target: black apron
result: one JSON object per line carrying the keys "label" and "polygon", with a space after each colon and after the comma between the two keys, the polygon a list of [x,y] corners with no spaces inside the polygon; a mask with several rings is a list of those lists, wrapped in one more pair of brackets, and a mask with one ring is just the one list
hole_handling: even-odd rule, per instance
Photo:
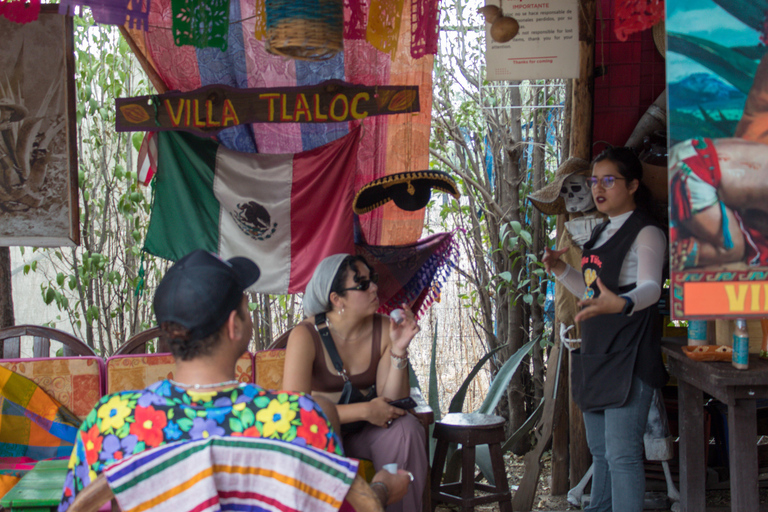
{"label": "black apron", "polygon": [[[572,352],[572,391],[574,400],[582,411],[592,412],[624,406],[629,395],[633,376],[636,375],[649,385],[656,388],[662,387],[669,380],[661,358],[660,337],[653,329],[657,309],[654,305],[627,316],[620,314],[609,314],[599,315],[581,322],[581,348]],[[598,276],[607,288],[618,294],[627,293],[637,284],[619,287],[618,282],[622,265],[627,254],[641,229],[654,222],[652,218],[636,209],[618,231],[604,244],[596,249],[592,249],[599,236],[609,223],[605,222],[595,228],[589,241],[585,244],[582,257],[582,271],[587,287],[584,298],[598,297],[600,292],[596,282]]]}

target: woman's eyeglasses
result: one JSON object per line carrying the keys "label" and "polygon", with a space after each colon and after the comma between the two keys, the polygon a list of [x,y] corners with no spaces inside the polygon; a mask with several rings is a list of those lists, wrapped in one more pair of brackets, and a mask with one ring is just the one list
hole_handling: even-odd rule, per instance
{"label": "woman's eyeglasses", "polygon": [[353,287],[347,288],[342,289],[341,291],[349,291],[353,290],[362,291],[367,291],[372,283],[378,283],[379,277],[377,273],[371,273],[370,278],[368,279],[361,279],[357,285]]}
{"label": "woman's eyeglasses", "polygon": [[588,184],[590,188],[594,188],[599,182],[603,188],[607,190],[613,188],[616,180],[627,180],[624,178],[609,175],[601,178],[593,177],[589,177],[586,179]]}

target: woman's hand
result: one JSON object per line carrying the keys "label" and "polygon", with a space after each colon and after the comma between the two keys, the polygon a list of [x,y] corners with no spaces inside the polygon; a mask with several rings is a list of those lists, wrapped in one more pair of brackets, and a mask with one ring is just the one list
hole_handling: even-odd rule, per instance
{"label": "woman's hand", "polygon": [[382,428],[387,428],[392,421],[405,414],[406,414],[406,411],[389,405],[390,400],[384,397],[377,397],[369,402],[368,416],[367,421]]}
{"label": "woman's hand", "polygon": [[562,255],[568,251],[570,247],[566,247],[558,250],[552,250],[547,247],[544,250],[544,254],[541,260],[547,273],[553,273],[556,275],[560,275],[566,268],[566,264],[560,259]]}
{"label": "woman's hand", "polygon": [[391,349],[392,353],[398,356],[404,356],[407,352],[408,347],[412,339],[420,330],[415,318],[415,315],[407,305],[403,303],[402,308],[404,312],[404,319],[400,324],[396,323],[394,319],[390,317],[390,331]]}
{"label": "woman's hand", "polygon": [[611,291],[603,284],[601,279],[598,276],[596,282],[601,294],[597,298],[581,300],[577,304],[583,308],[573,319],[577,322],[588,319],[598,315],[607,314],[613,314],[622,312],[626,301]]}

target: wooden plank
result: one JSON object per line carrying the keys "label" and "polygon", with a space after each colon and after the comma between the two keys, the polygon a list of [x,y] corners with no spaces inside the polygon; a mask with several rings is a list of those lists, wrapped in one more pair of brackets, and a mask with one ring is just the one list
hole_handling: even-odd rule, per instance
{"label": "wooden plank", "polygon": [[758,510],[759,503],[757,454],[756,443],[757,434],[756,421],[756,400],[736,400],[735,404],[728,406],[729,456],[731,491],[731,506],[733,511],[743,511]]}
{"label": "wooden plank", "polygon": [[20,357],[20,337],[11,337],[5,339],[3,345],[3,358],[8,359],[14,359]]}
{"label": "wooden plank", "polygon": [[34,337],[33,352],[33,358],[46,358],[50,357],[50,341],[48,338],[37,336]]}
{"label": "wooden plank", "polygon": [[569,448],[568,444],[569,416],[568,412],[569,402],[569,380],[568,367],[569,353],[566,349],[562,354],[563,360],[561,364],[555,406],[555,421],[553,426],[552,445],[551,490],[551,495],[562,495],[567,493],[570,488],[568,475],[569,467]]}
{"label": "wooden plank", "polygon": [[703,392],[687,382],[679,381],[678,385],[679,401],[679,412],[680,444],[679,448],[680,460],[680,478],[681,512],[699,512],[705,509],[705,485],[706,469],[704,455],[705,441],[703,403]]}

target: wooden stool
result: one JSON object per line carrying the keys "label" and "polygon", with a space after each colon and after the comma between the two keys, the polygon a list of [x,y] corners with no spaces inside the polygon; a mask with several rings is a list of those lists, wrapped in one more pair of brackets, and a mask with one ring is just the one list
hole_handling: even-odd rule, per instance
{"label": "wooden stool", "polygon": [[[462,511],[472,511],[476,505],[494,502],[499,502],[500,512],[512,512],[511,496],[505,470],[500,444],[505,440],[504,419],[498,416],[478,413],[451,413],[435,424],[433,436],[437,441],[431,476],[432,500],[432,511],[440,503],[446,503],[460,505]],[[496,486],[475,483],[475,446],[488,444]],[[451,442],[462,444],[462,461],[461,482],[441,483],[448,447]],[[488,494],[475,497],[475,488]]]}

